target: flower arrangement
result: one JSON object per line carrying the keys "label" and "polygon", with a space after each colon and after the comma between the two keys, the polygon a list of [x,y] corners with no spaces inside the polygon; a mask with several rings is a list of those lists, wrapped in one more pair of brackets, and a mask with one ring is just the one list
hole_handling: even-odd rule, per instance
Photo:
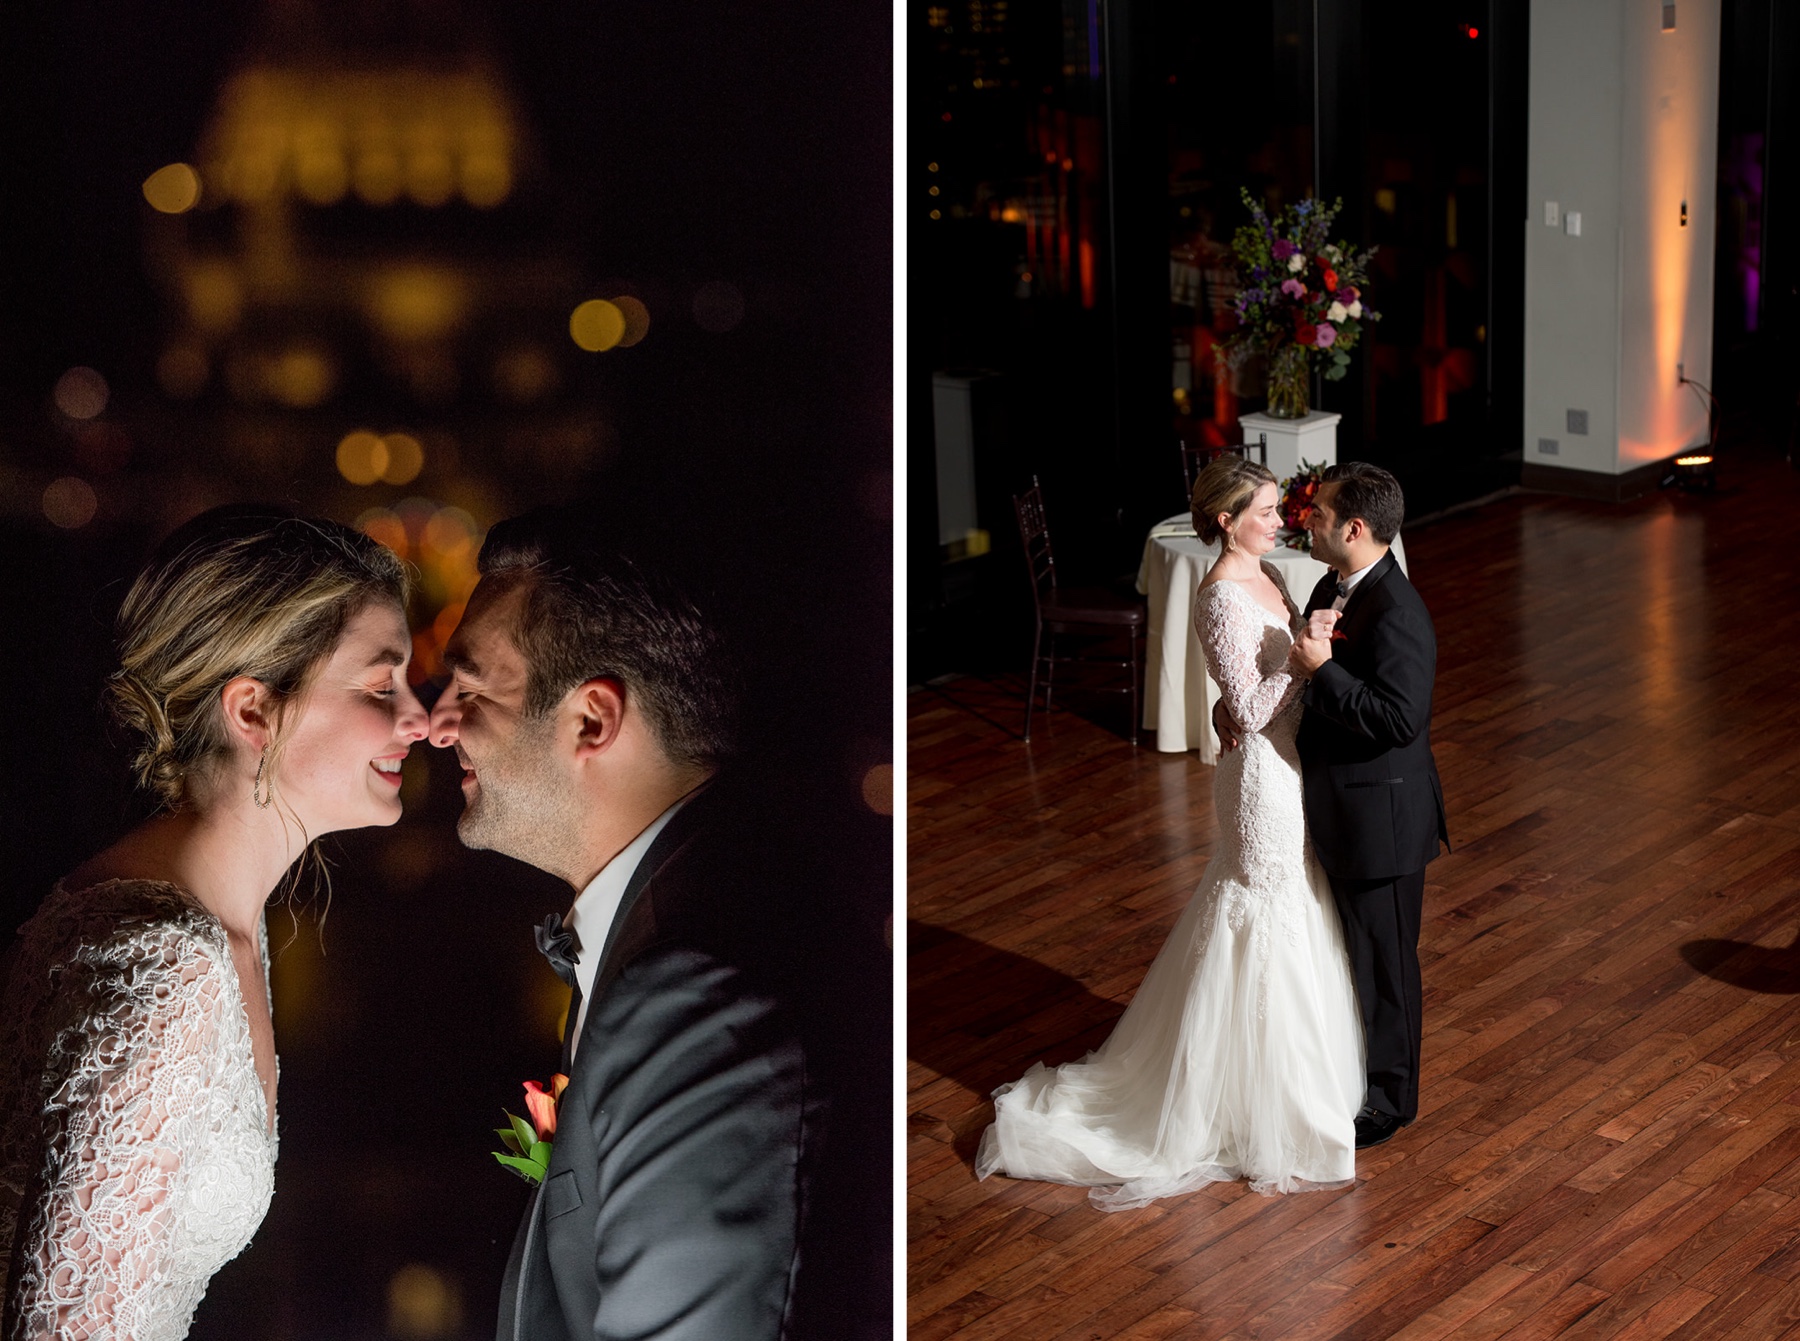
{"label": "flower arrangement", "polygon": [[1302,460],[1295,475],[1281,482],[1282,494],[1279,509],[1283,524],[1284,543],[1290,548],[1310,553],[1311,537],[1307,524],[1313,511],[1326,466],[1322,463],[1314,464]]}
{"label": "flower arrangement", "polygon": [[566,1075],[559,1073],[552,1077],[549,1091],[535,1081],[524,1081],[525,1101],[530,1121],[503,1110],[509,1125],[496,1130],[506,1150],[492,1152],[496,1160],[535,1186],[543,1182],[553,1150],[553,1138],[557,1124],[557,1105],[569,1081]]}
{"label": "flower arrangement", "polygon": [[1300,417],[1307,412],[1307,379],[1314,353],[1326,359],[1325,379],[1342,380],[1365,322],[1379,321],[1379,314],[1362,302],[1372,249],[1356,252],[1344,240],[1327,241],[1342,204],[1341,198],[1328,206],[1308,197],[1271,215],[1245,190],[1239,191],[1252,219],[1237,230],[1231,246],[1240,289],[1234,304],[1240,327],[1225,343],[1228,357],[1236,364],[1257,350],[1270,355],[1270,413],[1278,417]]}

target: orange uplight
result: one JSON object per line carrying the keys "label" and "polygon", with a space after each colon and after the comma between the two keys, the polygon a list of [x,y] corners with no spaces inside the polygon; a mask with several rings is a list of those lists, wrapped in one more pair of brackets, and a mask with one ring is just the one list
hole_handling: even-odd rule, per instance
{"label": "orange uplight", "polygon": [[1710,455],[1692,455],[1677,458],[1676,465],[1686,467],[1712,464],[1714,458]]}

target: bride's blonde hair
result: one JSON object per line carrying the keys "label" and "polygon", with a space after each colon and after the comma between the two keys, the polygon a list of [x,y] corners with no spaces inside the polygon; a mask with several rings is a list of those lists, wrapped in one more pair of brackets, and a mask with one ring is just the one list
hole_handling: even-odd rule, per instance
{"label": "bride's blonde hair", "polygon": [[1251,502],[1256,492],[1263,484],[1276,483],[1276,477],[1268,468],[1229,451],[1210,462],[1196,479],[1190,500],[1195,530],[1199,539],[1207,544],[1217,543],[1223,534],[1217,518],[1223,513],[1235,520]]}
{"label": "bride's blonde hair", "polygon": [[388,600],[404,609],[409,593],[409,574],[398,556],[364,534],[338,522],[302,518],[266,507],[232,506],[210,510],[185,524],[164,541],[131,587],[116,620],[120,667],[107,681],[106,694],[114,718],[137,740],[132,762],[136,780],[170,810],[192,802],[194,785],[231,752],[219,693],[235,676],[250,675],[268,688],[277,703],[278,724],[263,769],[269,778],[291,722],[281,722],[281,708],[296,700],[334,649],[347,624],[371,602]]}

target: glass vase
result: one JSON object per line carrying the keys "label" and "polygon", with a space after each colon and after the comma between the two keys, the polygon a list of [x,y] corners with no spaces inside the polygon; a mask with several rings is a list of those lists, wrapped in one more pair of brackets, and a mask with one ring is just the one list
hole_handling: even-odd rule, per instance
{"label": "glass vase", "polygon": [[1299,344],[1288,342],[1279,347],[1270,357],[1267,378],[1267,413],[1275,418],[1294,419],[1305,417],[1309,411],[1310,376],[1307,350]]}

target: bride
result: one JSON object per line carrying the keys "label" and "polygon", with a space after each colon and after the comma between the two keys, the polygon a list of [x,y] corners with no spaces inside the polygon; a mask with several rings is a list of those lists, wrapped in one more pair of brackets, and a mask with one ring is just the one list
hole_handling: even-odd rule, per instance
{"label": "bride", "polygon": [[0,1336],[14,1338],[106,1338],[171,1341],[184,1337],[211,1275],[246,1246],[270,1204],[276,1146],[276,1063],[269,1005],[264,904],[312,839],[332,830],[396,822],[401,762],[428,723],[404,676],[411,646],[403,610],[409,582],[397,556],[342,524],[227,507],[197,517],[166,540],[129,592],[117,621],[121,665],[107,685],[114,714],[137,739],[135,774],[163,809],[60,882],[20,933],[0,976]]}
{"label": "bride", "polygon": [[975,1171],[1090,1186],[1092,1203],[1105,1210],[1126,1210],[1215,1181],[1244,1178],[1265,1194],[1345,1185],[1354,1180],[1355,1120],[1365,1089],[1360,1025],[1338,913],[1305,831],[1297,737],[1305,682],[1289,661],[1298,615],[1275,566],[1261,561],[1279,542],[1278,487],[1267,468],[1228,454],[1207,467],[1196,482],[1192,506],[1198,537],[1224,547],[1196,595],[1195,620],[1210,671],[1234,719],[1244,727],[1244,746],[1220,757],[1213,786],[1220,839],[1200,884],[1108,1041],[1083,1060],[1048,1070],[1040,1063],[995,1093],[995,1121],[983,1136]]}

